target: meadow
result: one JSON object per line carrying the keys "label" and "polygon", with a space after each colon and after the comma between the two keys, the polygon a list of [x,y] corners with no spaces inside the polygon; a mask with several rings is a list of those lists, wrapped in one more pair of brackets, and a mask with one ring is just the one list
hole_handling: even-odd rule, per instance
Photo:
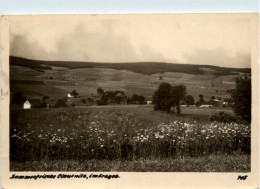
{"label": "meadow", "polygon": [[[48,109],[11,110],[10,115],[10,170],[13,171],[173,171],[177,172],[186,171],[197,172],[201,171],[220,172],[245,172],[250,171],[250,151],[251,136],[250,125],[245,123],[228,123],[210,122],[210,116],[205,112],[210,112],[201,109],[199,114],[191,114],[192,109],[187,112],[191,113],[180,116],[153,111],[152,108],[129,108],[123,107],[100,108]],[[199,112],[197,109],[193,112]]]}

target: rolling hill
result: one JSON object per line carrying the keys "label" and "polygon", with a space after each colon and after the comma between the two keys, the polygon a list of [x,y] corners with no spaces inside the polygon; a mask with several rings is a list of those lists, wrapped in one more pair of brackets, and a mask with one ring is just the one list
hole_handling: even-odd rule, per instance
{"label": "rolling hill", "polygon": [[40,69],[51,69],[51,66],[61,67],[65,67],[73,69],[78,68],[110,68],[120,70],[126,70],[147,75],[150,75],[156,73],[170,72],[174,72],[192,74],[203,74],[204,72],[203,68],[209,68],[215,70],[213,73],[215,75],[225,75],[238,74],[238,72],[248,73],[252,72],[250,68],[229,68],[206,65],[179,64],[174,63],[152,62],[145,62],[123,63],[108,63],[86,62],[79,62],[57,61],[50,61],[32,60],[19,57],[10,56],[10,65],[17,65],[34,68],[35,69],[39,68]]}
{"label": "rolling hill", "polygon": [[82,98],[87,98],[96,93],[96,89],[100,87],[106,91],[117,90],[122,90],[129,97],[136,93],[144,96],[148,99],[151,99],[154,92],[161,82],[167,82],[171,84],[182,84],[186,85],[188,93],[194,96],[195,99],[198,99],[199,94],[203,94],[207,101],[212,96],[226,98],[230,97],[229,91],[235,88],[235,80],[238,74],[245,73],[250,74],[251,69],[224,68],[215,66],[161,63],[150,63],[146,62],[136,63],[108,63],[74,62],[44,61],[32,60],[16,57],[10,57],[10,83],[11,93],[18,92],[23,92],[27,97],[36,98],[40,98],[45,95],[50,96],[54,99],[58,99],[64,97],[73,90],[76,90]]}

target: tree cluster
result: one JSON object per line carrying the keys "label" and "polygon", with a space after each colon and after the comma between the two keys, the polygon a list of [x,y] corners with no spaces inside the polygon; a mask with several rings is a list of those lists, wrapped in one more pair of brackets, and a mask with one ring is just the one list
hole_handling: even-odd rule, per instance
{"label": "tree cluster", "polygon": [[101,99],[99,100],[97,100],[97,105],[101,105],[114,104],[119,104],[126,103],[126,101],[127,97],[126,97],[124,92],[122,91],[117,90],[115,91],[105,91],[101,88],[98,88],[97,91],[97,93],[101,95]]}
{"label": "tree cluster", "polygon": [[145,104],[146,103],[145,99],[146,100],[144,96],[135,94],[133,94],[132,97],[127,99],[127,104]]}
{"label": "tree cluster", "polygon": [[168,112],[174,111],[171,109],[176,107],[177,113],[180,114],[181,112],[180,105],[183,100],[185,100],[186,92],[187,94],[186,86],[182,85],[171,86],[169,83],[162,82],[164,83],[161,83],[156,91],[155,91],[153,96],[154,110],[160,110]]}

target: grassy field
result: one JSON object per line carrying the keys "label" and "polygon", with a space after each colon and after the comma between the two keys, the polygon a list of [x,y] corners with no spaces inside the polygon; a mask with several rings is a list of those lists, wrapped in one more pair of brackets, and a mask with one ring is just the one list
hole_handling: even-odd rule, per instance
{"label": "grassy field", "polygon": [[250,129],[250,125],[239,123],[231,123],[227,124],[214,122],[210,122],[209,110],[213,114],[215,110],[193,109],[183,109],[183,115],[179,116],[153,111],[151,107],[145,106],[131,108],[122,106],[118,107],[101,108],[49,109],[16,110],[11,111],[10,134],[10,170],[15,171],[57,171],[61,170],[66,171],[190,171],[241,172],[250,171],[250,142],[251,136]]}

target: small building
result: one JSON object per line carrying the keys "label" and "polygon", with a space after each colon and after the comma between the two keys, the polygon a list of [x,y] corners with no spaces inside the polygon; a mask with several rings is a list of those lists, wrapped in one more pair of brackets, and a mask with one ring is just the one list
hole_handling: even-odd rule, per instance
{"label": "small building", "polygon": [[67,95],[68,98],[73,98],[74,96],[69,93]]}
{"label": "small building", "polygon": [[26,100],[23,105],[23,109],[31,109],[31,103],[27,100]]}
{"label": "small building", "polygon": [[199,107],[206,108],[213,107],[213,105],[211,104],[203,104]]}
{"label": "small building", "polygon": [[152,101],[147,101],[147,104],[150,105],[152,104]]}

